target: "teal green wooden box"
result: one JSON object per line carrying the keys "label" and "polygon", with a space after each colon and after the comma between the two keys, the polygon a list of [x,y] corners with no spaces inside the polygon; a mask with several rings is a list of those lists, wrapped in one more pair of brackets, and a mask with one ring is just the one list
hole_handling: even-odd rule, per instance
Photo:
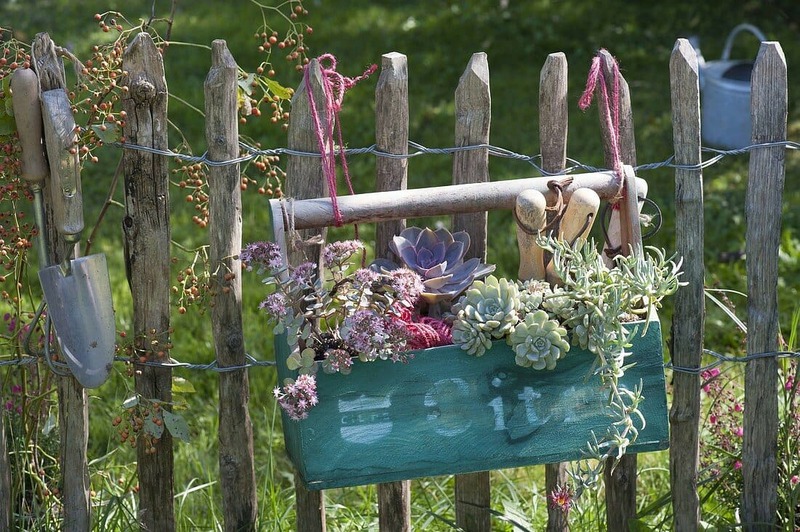
{"label": "teal green wooden box", "polygon": [[[298,422],[282,417],[287,451],[308,489],[318,489],[362,485],[421,477],[482,471],[580,459],[592,432],[602,437],[611,421],[604,409],[606,397],[598,387],[598,377],[588,375],[594,355],[574,347],[553,371],[536,371],[515,366],[512,350],[503,342],[498,342],[482,357],[474,358],[453,345],[417,351],[409,364],[386,361],[354,364],[351,375],[317,373],[319,404],[311,410],[307,419]],[[637,332],[628,362],[636,364],[624,374],[623,385],[630,389],[643,383],[645,427],[628,451],[635,453],[665,449],[668,445],[668,425],[660,323],[652,320],[644,337]],[[276,349],[280,379],[293,376],[284,365],[289,350],[283,338],[277,337]]]}

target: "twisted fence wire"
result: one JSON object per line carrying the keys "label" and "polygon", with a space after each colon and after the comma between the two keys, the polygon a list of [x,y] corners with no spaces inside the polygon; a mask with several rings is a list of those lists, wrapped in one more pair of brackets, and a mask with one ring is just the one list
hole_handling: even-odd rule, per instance
{"label": "twisted fence wire", "polygon": [[[564,171],[555,173],[544,170],[540,164],[542,154],[532,155],[521,154],[508,149],[488,144],[480,144],[457,147],[431,148],[409,140],[408,146],[413,150],[406,154],[387,153],[378,149],[376,144],[359,148],[337,148],[337,156],[342,150],[346,156],[368,154],[391,159],[408,159],[424,155],[450,155],[460,152],[479,150],[485,150],[492,156],[516,160],[527,163],[544,176],[562,175],[572,173],[578,170],[593,172],[609,171],[609,169],[588,165],[571,158],[566,158],[570,165]],[[114,147],[136,150],[169,157],[191,164],[204,164],[211,167],[218,167],[244,163],[263,156],[279,156],[284,155],[321,158],[320,152],[310,152],[286,148],[260,149],[240,141],[239,147],[245,154],[229,160],[215,161],[209,159],[207,152],[198,156],[126,143],[113,143]],[[800,150],[800,143],[789,140],[759,143],[736,149],[723,150],[707,147],[700,148],[702,152],[715,155],[697,164],[679,164],[674,162],[675,156],[671,155],[663,161],[638,165],[634,167],[635,172],[666,168],[693,170],[704,169],[729,156],[741,155],[759,149],[778,147],[795,150]]]}
{"label": "twisted fence wire", "polygon": [[[480,144],[457,147],[431,148],[409,140],[409,148],[413,150],[406,154],[387,153],[379,150],[375,144],[365,147],[344,149],[345,155],[355,155],[372,154],[376,156],[397,159],[408,159],[424,155],[446,155],[475,150],[486,150],[489,155],[516,160],[529,164],[543,176],[564,175],[580,170],[588,172],[602,172],[611,170],[585,164],[572,158],[566,158],[570,165],[564,171],[556,173],[548,172],[540,166],[541,154],[531,156],[518,153],[508,149],[487,144]],[[111,143],[113,147],[141,151],[177,159],[188,164],[204,164],[211,167],[218,167],[244,163],[263,156],[276,156],[285,155],[309,157],[321,157],[320,152],[309,152],[286,148],[261,149],[240,141],[240,147],[244,155],[227,160],[215,161],[209,159],[207,152],[199,156],[127,143]],[[759,149],[779,147],[800,151],[800,143],[789,140],[759,143],[736,149],[724,150],[706,147],[701,148],[701,152],[715,155],[697,164],[676,164],[674,154],[660,162],[640,164],[634,167],[635,172],[667,168],[687,170],[701,170],[713,165],[726,157],[740,155]],[[216,360],[209,363],[187,363],[172,359],[168,362],[139,361],[124,357],[116,356],[114,361],[133,365],[215,372],[219,373],[250,369],[256,367],[275,367],[275,361],[257,359],[246,353],[247,362],[241,365],[219,367]],[[697,375],[726,363],[746,363],[753,360],[772,357],[800,359],[800,352],[777,351],[750,354],[745,356],[727,355],[704,348],[704,353],[716,359],[712,363],[695,368],[676,366],[669,362],[664,364],[665,369]],[[9,360],[0,360],[0,367],[29,365],[37,363],[43,356],[26,354]],[[66,370],[66,364],[49,361],[47,363]],[[338,146],[337,153],[342,149]]]}

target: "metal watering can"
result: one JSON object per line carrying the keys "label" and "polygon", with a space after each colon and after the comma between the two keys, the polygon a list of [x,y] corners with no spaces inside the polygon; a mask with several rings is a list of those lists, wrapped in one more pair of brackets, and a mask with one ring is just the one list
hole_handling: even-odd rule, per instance
{"label": "metal watering can", "polygon": [[745,60],[730,60],[730,53],[736,36],[743,31],[748,31],[761,41],[767,40],[763,33],[756,27],[750,24],[740,24],[733,29],[728,37],[720,60],[706,63],[700,51],[697,37],[690,39],[696,51],[700,70],[701,108],[701,134],[704,143],[718,148],[729,149],[738,149],[751,144],[750,85],[752,70],[754,62]]}

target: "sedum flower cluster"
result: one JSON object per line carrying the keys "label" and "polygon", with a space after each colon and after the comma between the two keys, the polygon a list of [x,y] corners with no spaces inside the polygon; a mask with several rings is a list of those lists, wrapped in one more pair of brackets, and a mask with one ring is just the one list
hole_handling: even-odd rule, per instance
{"label": "sedum flower cluster", "polygon": [[354,360],[369,362],[377,360],[407,361],[406,351],[409,338],[407,323],[403,320],[414,307],[424,288],[420,276],[406,268],[380,272],[354,266],[354,257],[365,249],[362,243],[352,240],[331,243],[323,247],[320,274],[313,263],[307,262],[294,266],[286,266],[278,246],[270,242],[256,242],[244,247],[240,256],[245,268],[268,274],[262,281],[271,291],[259,305],[274,325],[274,334],[285,334],[291,351],[287,361],[288,368],[301,374],[297,381],[288,380],[275,391],[281,405],[292,419],[302,419],[316,403],[314,374],[319,366],[327,373],[350,373]]}

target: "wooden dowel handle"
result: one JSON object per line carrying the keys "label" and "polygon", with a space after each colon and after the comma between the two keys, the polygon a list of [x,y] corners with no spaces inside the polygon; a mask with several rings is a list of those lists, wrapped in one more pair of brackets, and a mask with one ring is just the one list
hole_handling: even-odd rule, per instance
{"label": "wooden dowel handle", "polygon": [[14,73],[11,80],[12,103],[20,144],[22,149],[21,168],[22,177],[31,184],[41,185],[50,171],[44,153],[42,116],[39,98],[39,85],[36,73],[28,68],[17,68]]}
{"label": "wooden dowel handle", "polygon": [[543,259],[544,250],[536,244],[538,233],[546,224],[546,210],[547,204],[545,196],[541,192],[531,189],[520,192],[516,199],[515,210],[517,222],[517,236],[520,259],[518,276],[520,280],[534,279],[539,280],[544,279],[546,271]]}

